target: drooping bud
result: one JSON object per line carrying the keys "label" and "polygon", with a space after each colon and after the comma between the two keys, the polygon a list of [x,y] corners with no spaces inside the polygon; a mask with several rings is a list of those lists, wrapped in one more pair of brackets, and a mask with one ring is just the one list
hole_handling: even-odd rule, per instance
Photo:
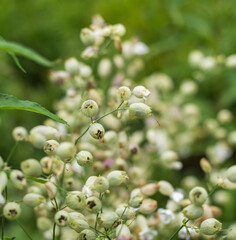
{"label": "drooping bud", "polygon": [[95,123],[91,124],[91,125],[89,129],[89,132],[92,137],[96,139],[102,139],[105,133],[105,131],[102,125],[98,123]]}
{"label": "drooping bud", "polygon": [[8,180],[7,175],[5,172],[1,171],[0,174],[0,193],[2,193],[2,192],[5,188],[7,184]]}
{"label": "drooping bud", "polygon": [[129,112],[131,116],[134,116],[138,118],[143,118],[151,116],[152,111],[150,107],[143,103],[132,103],[129,108]]}
{"label": "drooping bud", "polygon": [[77,163],[81,166],[85,166],[89,164],[92,164],[93,162],[93,157],[91,153],[87,151],[80,151],[77,155],[76,153],[75,159],[76,157]]}
{"label": "drooping bud", "polygon": [[232,166],[228,169],[226,173],[227,177],[229,180],[230,181],[234,183],[236,183],[236,165]]}
{"label": "drooping bud", "polygon": [[74,215],[73,216],[70,212],[69,217],[70,215],[70,220],[69,227],[73,229],[77,232],[79,233],[84,230],[89,228],[89,224],[87,223],[85,219],[77,217],[79,216],[77,215],[78,216]]}
{"label": "drooping bud", "polygon": [[26,204],[26,205],[31,207],[35,207],[39,205],[44,202],[45,202],[45,198],[41,195],[36,193],[29,193],[25,195],[23,199],[24,204]]}
{"label": "drooping bud", "polygon": [[160,193],[167,196],[171,196],[174,191],[174,190],[173,186],[168,182],[163,180],[158,182],[160,188],[159,189]]}
{"label": "drooping bud", "polygon": [[99,108],[97,103],[93,100],[88,100],[84,102],[83,103],[81,107],[81,110],[82,114],[86,116],[91,118],[92,117],[96,116],[98,114]]}
{"label": "drooping bud", "polygon": [[54,183],[50,182],[47,182],[45,185],[46,190],[48,195],[51,200],[55,198],[56,197],[57,189],[57,188]]}
{"label": "drooping bud", "polygon": [[185,217],[192,220],[199,218],[203,215],[203,211],[204,212],[202,207],[201,206],[193,205],[195,204],[191,204],[189,205],[182,210],[184,211],[182,211]]}
{"label": "drooping bud", "polygon": [[86,205],[85,200],[86,200],[85,195],[83,192],[77,191],[71,191],[73,192],[69,192],[66,197],[66,202],[67,206],[74,210],[76,210],[80,211],[84,209],[85,207],[85,203]]}
{"label": "drooping bud", "polygon": [[200,232],[206,235],[213,235],[220,231],[222,228],[222,223],[221,223],[217,220],[214,218],[209,218],[205,220],[201,223],[200,228]]}
{"label": "drooping bud", "polygon": [[21,163],[21,168],[24,174],[28,176],[37,177],[39,177],[42,173],[42,169],[40,163],[35,159],[28,159],[22,162]]}
{"label": "drooping bud", "polygon": [[19,126],[21,127],[17,127],[13,129],[13,134],[12,132],[13,137],[15,140],[16,141],[21,141],[25,140],[28,135],[28,134],[27,130],[23,127]]}
{"label": "drooping bud", "polygon": [[52,171],[53,159],[50,157],[43,157],[40,161],[41,166],[44,173],[46,174],[50,174]]}
{"label": "drooping bud", "polygon": [[209,162],[208,162],[206,158],[201,158],[200,163],[201,169],[206,173],[210,173],[211,171],[211,166]]}
{"label": "drooping bud", "polygon": [[59,143],[55,140],[47,140],[44,145],[44,152],[49,155],[53,155],[56,154],[57,149],[59,145]]}
{"label": "drooping bud", "polygon": [[62,161],[67,162],[65,163],[71,162],[72,159],[74,155],[75,151],[75,149],[73,143],[69,142],[63,142],[61,143],[60,143],[57,149],[56,153],[60,158]]}
{"label": "drooping bud", "polygon": [[130,88],[129,88],[125,86],[121,86],[118,90],[118,95],[121,100],[124,101],[129,99],[131,95],[131,91]]}
{"label": "drooping bud", "polygon": [[50,229],[52,225],[52,222],[49,218],[45,217],[41,217],[37,218],[37,228],[38,226],[39,230],[44,231],[46,231]]}
{"label": "drooping bud", "polygon": [[22,189],[26,186],[27,183],[23,173],[19,170],[12,170],[10,174],[10,179],[13,184],[16,188],[21,190]]}
{"label": "drooping bud", "polygon": [[189,194],[189,198],[193,204],[200,206],[206,201],[208,197],[208,193],[207,192],[204,188],[200,187],[196,187],[192,189]]}
{"label": "drooping bud", "polygon": [[93,45],[95,41],[95,36],[93,31],[87,28],[83,28],[80,33],[80,37],[82,42],[86,45]]}
{"label": "drooping bud", "polygon": [[119,218],[117,214],[114,212],[104,212],[102,213],[101,213],[99,217],[99,221],[101,225],[102,226],[106,228],[109,228],[113,226],[118,219]]}
{"label": "drooping bud", "polygon": [[132,92],[135,97],[139,98],[143,98],[145,101],[150,94],[150,91],[143,86],[136,86],[133,90]]}
{"label": "drooping bud", "polygon": [[128,181],[128,177],[126,172],[124,171],[120,171],[116,170],[111,172],[107,175],[108,182],[109,180],[109,185],[112,186],[118,186],[122,184],[127,182]]}
{"label": "drooping bud", "polygon": [[120,224],[116,229],[116,237],[129,237],[131,234],[129,229],[127,225],[125,224]]}
{"label": "drooping bud", "polygon": [[96,240],[96,235],[92,230],[86,229],[82,231],[81,231],[79,235],[79,240]]}
{"label": "drooping bud", "polygon": [[109,187],[109,183],[108,181],[105,177],[99,176],[99,178],[98,176],[94,182],[94,188],[97,192],[101,193],[106,191],[106,189],[107,191]]}
{"label": "drooping bud", "polygon": [[66,71],[70,73],[71,75],[75,75],[79,74],[79,69],[80,65],[76,58],[70,58],[66,60],[65,63],[65,67]]}
{"label": "drooping bud", "polygon": [[146,195],[147,196],[151,196],[155,194],[159,189],[160,187],[158,183],[149,183],[151,184],[144,185],[141,189],[142,193]]}
{"label": "drooping bud", "polygon": [[100,211],[102,207],[101,201],[96,197],[90,197],[86,199],[86,208],[89,212],[96,213]]}
{"label": "drooping bud", "polygon": [[10,202],[6,203],[6,204],[3,209],[3,213],[4,217],[8,219],[9,220],[14,220],[18,218],[21,214],[21,208],[19,204],[15,202]]}
{"label": "drooping bud", "polygon": [[150,214],[154,212],[157,208],[157,201],[152,199],[146,198],[148,199],[144,199],[139,209],[140,212],[144,214]]}
{"label": "drooping bud", "polygon": [[57,225],[61,227],[64,227],[68,225],[70,221],[70,218],[69,213],[63,210],[59,211],[55,214],[55,215],[54,219]]}

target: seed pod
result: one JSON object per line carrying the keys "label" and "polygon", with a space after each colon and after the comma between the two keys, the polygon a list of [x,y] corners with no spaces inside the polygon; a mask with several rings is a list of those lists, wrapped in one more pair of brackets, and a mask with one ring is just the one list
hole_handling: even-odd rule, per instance
{"label": "seed pod", "polygon": [[109,187],[109,183],[108,181],[105,177],[99,176],[99,178],[98,176],[94,182],[94,188],[97,192],[101,193],[106,191]]}
{"label": "seed pod", "polygon": [[91,153],[87,151],[80,151],[77,155],[76,153],[75,159],[76,157],[77,163],[81,166],[86,166],[88,164],[92,164],[93,162],[93,157]]}
{"label": "seed pod", "polygon": [[222,223],[219,222],[219,221],[214,218],[210,218],[205,220],[201,223],[200,228],[200,232],[206,235],[213,235],[220,231],[222,228]]}
{"label": "seed pod", "polygon": [[50,182],[47,182],[45,185],[46,190],[48,195],[51,200],[55,198],[56,197],[57,189],[57,188],[54,183]]}
{"label": "seed pod", "polygon": [[227,177],[229,180],[230,181],[234,183],[236,183],[236,165],[231,166],[229,169],[228,169],[226,173]]}
{"label": "seed pod", "polygon": [[143,86],[136,86],[133,90],[132,92],[135,97],[139,98],[148,99],[146,98],[150,95],[150,91]]}
{"label": "seed pod", "polygon": [[19,170],[12,170],[10,174],[10,179],[13,184],[16,188],[21,190],[25,187],[27,183],[23,173]]}
{"label": "seed pod", "polygon": [[5,172],[1,171],[0,174],[0,193],[2,193],[2,192],[5,188],[7,184],[8,180],[7,175]]}
{"label": "seed pod", "polygon": [[206,201],[208,197],[208,193],[207,192],[204,188],[200,187],[196,187],[192,189],[189,194],[189,198],[193,204],[200,206]]}
{"label": "seed pod", "polygon": [[28,176],[35,177],[39,177],[42,173],[42,169],[40,163],[35,159],[29,159],[27,160],[26,160],[22,162],[21,163],[21,168],[24,174]]}
{"label": "seed pod", "polygon": [[129,237],[131,234],[129,229],[127,225],[125,224],[120,224],[116,229],[116,237]]}
{"label": "seed pod", "polygon": [[118,219],[119,218],[117,214],[114,212],[108,211],[110,212],[104,212],[100,214],[99,219],[99,223],[100,223],[102,227],[109,228],[113,226]]}
{"label": "seed pod", "polygon": [[189,219],[194,220],[202,216],[204,211],[203,212],[203,208],[201,206],[193,205],[195,204],[191,204],[189,205],[182,210],[184,211],[182,211],[185,217]]}
{"label": "seed pod", "polygon": [[18,218],[21,214],[21,209],[19,204],[14,202],[10,202],[6,203],[6,204],[3,209],[3,213],[4,217],[8,219],[9,220],[14,220]]}
{"label": "seed pod", "polygon": [[109,180],[109,185],[112,186],[118,186],[122,184],[127,182],[128,181],[128,177],[126,172],[124,171],[120,171],[116,170],[111,172],[107,175],[108,182]]}
{"label": "seed pod", "polygon": [[44,152],[49,155],[53,155],[56,154],[57,149],[59,145],[59,143],[55,140],[47,140],[44,145]]}
{"label": "seed pod", "polygon": [[29,135],[28,134],[27,130],[23,127],[19,126],[21,127],[17,127],[13,129],[13,134],[12,132],[13,137],[15,140],[16,141],[22,141],[27,139],[25,138]]}
{"label": "seed pod", "polygon": [[121,86],[118,90],[118,95],[121,100],[124,101],[129,99],[131,95],[131,91],[130,88],[129,88],[125,86]]}
{"label": "seed pod", "polygon": [[39,205],[44,202],[45,202],[45,198],[41,195],[36,193],[29,193],[25,195],[23,199],[24,204],[25,204],[31,207],[35,207]]}
{"label": "seed pod", "polygon": [[92,230],[87,229],[83,230],[82,232],[80,232],[79,236],[79,240],[96,240],[96,235]]}
{"label": "seed pod", "polygon": [[71,162],[75,152],[75,149],[73,143],[69,142],[64,142],[60,143],[57,149],[56,153],[60,158],[63,161],[67,163]]}
{"label": "seed pod", "polygon": [[89,228],[89,224],[84,220],[83,219],[79,219],[78,217],[73,218],[73,217],[70,218],[69,227],[73,229],[77,232],[79,233],[84,230]]}
{"label": "seed pod", "polygon": [[39,230],[44,231],[46,231],[50,229],[52,225],[52,222],[49,218],[45,217],[41,217],[37,218],[37,228],[38,226]]}
{"label": "seed pod", "polygon": [[143,118],[151,116],[152,111],[150,107],[143,103],[132,103],[129,108],[129,112],[131,116],[134,116],[138,118]]}
{"label": "seed pod", "polygon": [[146,198],[148,199],[144,199],[139,209],[140,212],[144,214],[150,214],[154,212],[157,208],[157,201],[152,199]]}
{"label": "seed pod", "polygon": [[174,191],[174,190],[173,186],[168,182],[163,180],[158,182],[160,188],[159,189],[160,193],[166,196],[171,196]]}
{"label": "seed pod", "polygon": [[98,123],[95,123],[91,124],[91,125],[89,129],[89,132],[92,137],[96,139],[102,139],[105,133],[105,131],[102,125]]}
{"label": "seed pod", "polygon": [[59,226],[63,227],[68,225],[70,221],[70,217],[68,212],[61,210],[62,211],[58,211],[55,215],[54,219],[56,224]]}
{"label": "seed pod", "polygon": [[84,102],[83,103],[81,107],[81,110],[82,114],[86,116],[91,118],[92,117],[96,116],[98,114],[99,108],[97,103],[93,100],[88,100]]}
{"label": "seed pod", "polygon": [[85,200],[86,200],[85,195],[83,192],[77,191],[73,191],[68,193],[67,192],[66,201],[67,206],[74,210],[78,210],[80,211],[84,209],[85,207],[85,203],[86,205]]}
{"label": "seed pod", "polygon": [[210,173],[211,171],[211,166],[209,162],[208,162],[206,158],[201,158],[200,163],[201,169],[206,173]]}
{"label": "seed pod", "polygon": [[90,197],[86,199],[86,209],[90,212],[95,213],[99,212],[102,207],[101,201],[96,197]]}

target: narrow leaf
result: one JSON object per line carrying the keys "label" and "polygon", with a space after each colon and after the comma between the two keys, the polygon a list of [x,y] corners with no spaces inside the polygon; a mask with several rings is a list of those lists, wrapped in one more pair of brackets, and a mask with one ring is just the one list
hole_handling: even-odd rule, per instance
{"label": "narrow leaf", "polygon": [[33,112],[41,114],[46,116],[58,122],[69,125],[67,123],[67,122],[60,118],[56,115],[52,113],[37,103],[35,102],[28,101],[17,99],[16,97],[6,94],[0,93],[0,109],[13,109],[24,110]]}
{"label": "narrow leaf", "polygon": [[45,58],[37,53],[33,50],[17,43],[5,41],[0,40],[0,50],[6,51],[12,53],[23,56],[36,62],[44,66],[51,67],[56,63],[51,61],[50,61]]}
{"label": "narrow leaf", "polygon": [[39,183],[44,184],[48,182],[47,180],[40,178],[30,177],[26,177],[26,180],[31,181],[33,181]]}

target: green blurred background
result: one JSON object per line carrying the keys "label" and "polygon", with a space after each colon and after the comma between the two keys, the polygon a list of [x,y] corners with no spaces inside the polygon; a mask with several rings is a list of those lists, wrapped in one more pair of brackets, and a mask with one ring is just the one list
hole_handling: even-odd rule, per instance
{"label": "green blurred background", "polygon": [[[182,80],[192,76],[192,71],[187,62],[188,53],[194,49],[200,49],[205,53],[211,55],[223,54],[227,55],[236,53],[236,30],[235,26],[236,18],[235,10],[236,6],[236,0],[101,0],[19,0],[0,0],[0,35],[9,41],[20,43],[31,48],[51,60],[62,59],[60,68],[66,58],[74,56],[80,59],[80,53],[84,47],[79,37],[80,29],[89,25],[93,14],[100,13],[107,22],[112,24],[121,23],[126,26],[127,32],[125,39],[135,35],[150,46],[150,53],[145,60],[145,70],[144,75],[157,71],[164,72],[170,75],[174,80],[177,87]],[[47,78],[49,69],[38,65],[24,58],[19,58],[27,73],[26,75],[18,69],[13,61],[6,53],[0,52],[0,92],[11,94],[20,98],[38,102],[42,105],[51,110],[55,99],[62,94],[60,90],[49,82]],[[37,124],[41,124],[45,117],[22,111],[0,111],[0,155],[5,159],[14,143],[11,134],[12,129],[16,126],[21,125],[29,129]],[[235,112],[236,93],[236,71],[230,71],[211,85],[206,85],[199,94],[204,98],[220,99],[218,108],[222,104]],[[29,145],[25,146],[28,151],[21,151],[22,148],[18,148],[16,153],[21,160],[32,156],[34,151]],[[25,215],[25,222],[27,222],[27,215]]]}

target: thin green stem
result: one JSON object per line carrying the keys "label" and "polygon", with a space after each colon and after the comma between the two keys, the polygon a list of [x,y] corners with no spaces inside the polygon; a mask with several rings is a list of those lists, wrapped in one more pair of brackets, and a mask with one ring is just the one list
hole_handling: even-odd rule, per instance
{"label": "thin green stem", "polygon": [[59,208],[56,198],[54,198],[54,200],[56,207],[57,212],[59,209]]}
{"label": "thin green stem", "polygon": [[1,236],[3,240],[4,238],[4,231],[5,219],[3,214],[2,219],[2,227],[1,225],[2,229],[2,233]]}
{"label": "thin green stem", "polygon": [[80,139],[81,138],[86,134],[90,127],[90,124],[85,131],[76,139],[75,144],[76,146],[77,144]]}
{"label": "thin green stem", "polygon": [[31,237],[20,223],[17,219],[16,221],[17,223],[21,228],[30,240],[33,240]]}
{"label": "thin green stem", "polygon": [[187,222],[191,219],[187,219],[189,220],[185,220],[187,221],[181,225],[174,233],[169,239],[169,240],[173,240],[179,232],[185,225],[186,227]]}
{"label": "thin green stem", "polygon": [[216,184],[213,188],[208,195],[208,198],[220,187],[219,184]]}
{"label": "thin green stem", "polygon": [[63,188],[64,174],[65,176],[66,163],[64,163],[63,169],[60,181],[60,187]]}
{"label": "thin green stem", "polygon": [[18,144],[18,142],[16,141],[11,150],[8,156],[6,161],[4,162],[7,164],[8,164],[14,152],[15,151]]}
{"label": "thin green stem", "polygon": [[53,228],[53,240],[56,240],[56,230],[55,232],[56,228],[56,223],[54,223]]}

